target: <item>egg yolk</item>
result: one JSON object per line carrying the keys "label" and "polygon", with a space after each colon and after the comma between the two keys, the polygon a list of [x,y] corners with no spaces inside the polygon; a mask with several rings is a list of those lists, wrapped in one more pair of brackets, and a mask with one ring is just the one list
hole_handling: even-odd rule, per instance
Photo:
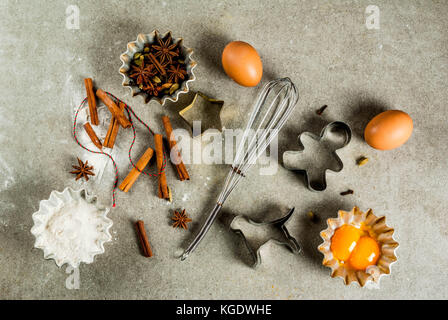
{"label": "egg yolk", "polygon": [[380,251],[378,243],[372,238],[368,236],[364,236],[359,239],[357,244],[354,249],[348,261],[351,267],[357,270],[365,270],[368,266],[375,265],[379,257],[379,253]]}
{"label": "egg yolk", "polygon": [[331,240],[331,246],[330,248],[335,258],[341,261],[345,261],[349,259],[351,254],[355,247],[361,235],[360,229],[350,225],[344,225],[336,230]]}
{"label": "egg yolk", "polygon": [[364,235],[364,232],[360,229],[350,225],[345,225],[335,230],[331,240],[331,244],[330,248],[334,257],[342,263],[347,263],[352,268],[356,270],[365,270],[368,266],[376,264],[380,254],[380,248],[376,240],[368,235]]}

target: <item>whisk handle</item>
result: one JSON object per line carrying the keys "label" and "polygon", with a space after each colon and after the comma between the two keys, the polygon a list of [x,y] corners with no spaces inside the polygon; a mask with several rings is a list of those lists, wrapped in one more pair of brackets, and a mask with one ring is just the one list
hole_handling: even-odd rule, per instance
{"label": "whisk handle", "polygon": [[205,236],[209,230],[222,208],[222,204],[218,203],[216,203],[214,207],[201,229],[198,235],[197,235],[193,241],[184,252],[181,257],[182,261],[186,259],[189,255],[190,253],[194,251],[201,241]]}

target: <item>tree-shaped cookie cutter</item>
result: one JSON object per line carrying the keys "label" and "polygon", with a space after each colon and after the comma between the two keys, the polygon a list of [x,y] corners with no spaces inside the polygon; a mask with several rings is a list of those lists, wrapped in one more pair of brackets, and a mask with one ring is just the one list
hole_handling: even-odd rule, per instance
{"label": "tree-shaped cookie cutter", "polygon": [[[351,139],[351,128],[345,123],[340,121],[336,121],[330,123],[324,127],[319,137],[311,132],[304,132],[299,135],[299,144],[302,149],[298,151],[287,151],[283,153],[283,162],[286,169],[304,172],[308,188],[312,191],[323,191],[327,188],[326,177],[327,171],[340,172],[343,168],[343,162],[335,151],[343,148],[348,145]],[[327,150],[329,155],[331,155],[337,164],[337,169],[332,169],[328,168],[323,169],[319,179],[311,179],[308,169],[303,167],[302,161],[305,150],[303,139],[305,136],[311,138],[324,146]],[[332,140],[331,133],[335,134],[339,137],[339,141]]]}
{"label": "tree-shaped cookie cutter", "polygon": [[[289,210],[287,215],[283,217],[273,221],[267,222],[256,222],[247,217],[238,215],[233,218],[230,224],[230,229],[241,236],[244,240],[245,244],[253,258],[254,264],[251,266],[255,268],[261,264],[262,260],[260,251],[264,246],[270,242],[280,245],[285,246],[293,252],[291,253],[298,254],[301,252],[301,248],[299,244],[295,238],[291,236],[286,226],[286,224],[289,220],[294,212],[295,208]],[[233,227],[236,219],[243,218],[250,224],[256,227],[265,226],[271,226],[278,229],[282,232],[282,239],[269,238],[258,246],[258,248],[254,248],[251,243],[251,237],[243,232],[241,229]]]}

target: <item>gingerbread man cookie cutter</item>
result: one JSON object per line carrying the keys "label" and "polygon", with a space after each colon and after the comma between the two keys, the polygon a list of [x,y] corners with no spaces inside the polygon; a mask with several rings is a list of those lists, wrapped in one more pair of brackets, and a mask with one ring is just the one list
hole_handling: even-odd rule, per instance
{"label": "gingerbread man cookie cutter", "polygon": [[[330,123],[324,127],[319,136],[309,132],[304,132],[299,135],[299,144],[303,149],[296,151],[287,151],[283,153],[283,161],[285,168],[290,170],[304,172],[306,179],[308,188],[312,191],[324,191],[327,186],[326,177],[327,171],[340,172],[343,168],[343,162],[335,151],[343,148],[349,144],[352,134],[349,125],[340,121],[336,121]],[[306,148],[304,142],[307,138],[319,145],[318,150],[314,152],[311,156],[305,157]],[[333,160],[333,167],[327,163],[323,163],[320,167],[316,168],[316,165],[320,159],[316,159],[326,153],[327,160],[330,156]],[[314,173],[318,170],[318,174]]]}

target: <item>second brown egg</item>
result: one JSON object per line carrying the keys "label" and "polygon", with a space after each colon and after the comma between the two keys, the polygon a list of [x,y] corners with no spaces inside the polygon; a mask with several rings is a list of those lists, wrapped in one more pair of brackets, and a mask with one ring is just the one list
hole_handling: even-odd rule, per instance
{"label": "second brown egg", "polygon": [[389,110],[379,114],[372,119],[365,128],[364,135],[365,141],[373,148],[381,150],[388,150],[397,148],[406,142],[411,136],[413,129],[413,122],[410,116],[405,112],[398,110]]}

